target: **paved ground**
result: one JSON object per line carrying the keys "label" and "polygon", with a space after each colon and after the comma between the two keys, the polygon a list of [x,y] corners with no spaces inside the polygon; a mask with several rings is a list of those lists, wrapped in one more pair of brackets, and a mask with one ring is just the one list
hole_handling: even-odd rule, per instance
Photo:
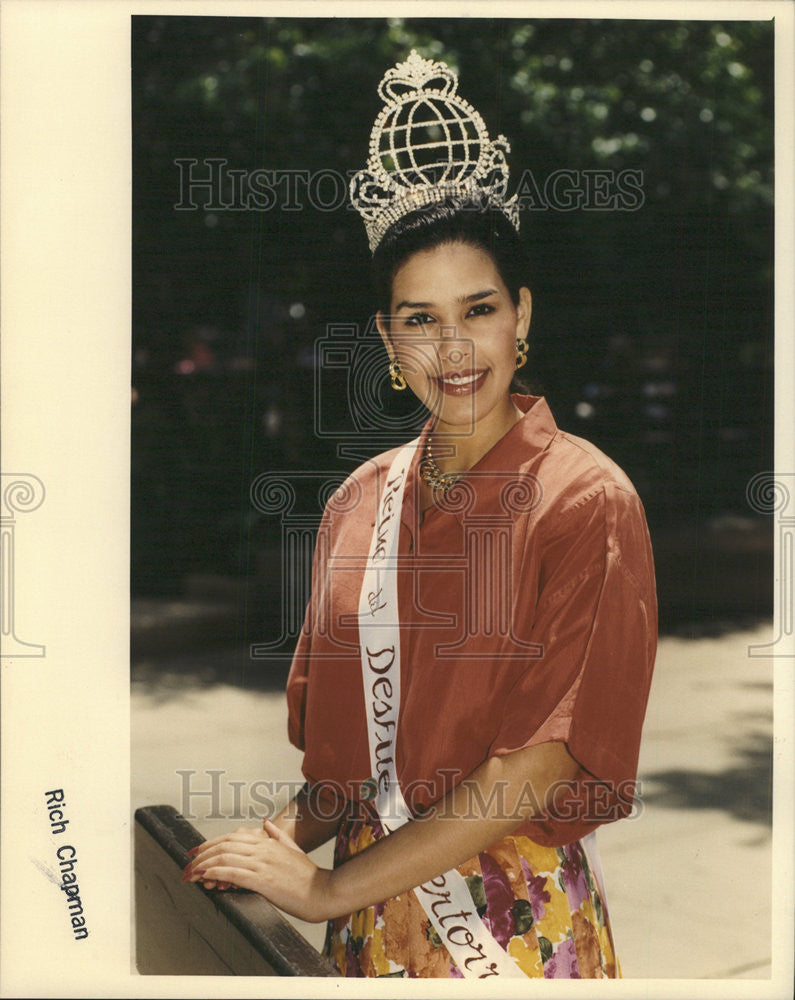
{"label": "paved ground", "polygon": [[[769,822],[769,793],[772,740],[772,665],[769,659],[748,656],[748,644],[770,641],[773,625],[739,629],[728,625],[712,637],[661,639],[641,756],[642,808],[638,817],[601,829],[599,837],[608,898],[625,978],[767,978],[770,974],[771,894],[771,842]],[[259,779],[281,782],[283,798],[290,782],[300,782],[300,754],[287,743],[283,693],[285,667],[252,665],[244,648],[174,655],[167,660],[137,659],[133,674],[133,807],[167,802],[196,817],[193,821],[208,837],[253,820],[234,818],[236,787],[240,807],[262,809],[251,796],[266,797],[267,789],[249,784]],[[211,818],[213,796],[193,794],[211,789],[210,771],[217,771],[221,817]],[[300,929],[318,947],[322,939],[322,927],[302,924]],[[329,848],[316,852],[320,862],[329,863]]]}

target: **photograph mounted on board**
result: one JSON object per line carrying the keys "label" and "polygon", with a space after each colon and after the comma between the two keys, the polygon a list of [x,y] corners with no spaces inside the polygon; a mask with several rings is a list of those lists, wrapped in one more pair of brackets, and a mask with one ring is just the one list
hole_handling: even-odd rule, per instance
{"label": "photograph mounted on board", "polygon": [[[465,978],[770,978],[774,540],[784,517],[773,486],[773,20],[159,16],[132,15],[131,794],[135,820],[135,960],[140,974]],[[733,921],[725,921],[727,871],[754,871]],[[683,951],[673,924],[693,932]]]}

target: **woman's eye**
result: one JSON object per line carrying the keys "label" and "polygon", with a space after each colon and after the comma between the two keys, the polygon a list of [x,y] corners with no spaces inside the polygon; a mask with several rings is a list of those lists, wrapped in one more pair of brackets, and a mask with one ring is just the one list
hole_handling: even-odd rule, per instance
{"label": "woman's eye", "polygon": [[487,303],[478,303],[471,308],[469,314],[474,316],[481,315],[485,315],[494,312],[494,307]]}
{"label": "woman's eye", "polygon": [[427,314],[416,313],[406,318],[405,325],[410,326],[423,326],[428,325],[433,322],[433,318]]}

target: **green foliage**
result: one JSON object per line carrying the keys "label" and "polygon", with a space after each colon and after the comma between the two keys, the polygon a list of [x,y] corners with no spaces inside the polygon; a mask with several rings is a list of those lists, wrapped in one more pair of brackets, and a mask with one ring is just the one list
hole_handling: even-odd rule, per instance
{"label": "green foliage", "polygon": [[[528,169],[540,180],[554,170],[642,169],[646,226],[611,218],[604,229],[584,212],[562,226],[570,241],[591,232],[597,245],[631,230],[638,240],[650,238],[662,219],[703,219],[706,208],[728,220],[764,216],[772,201],[771,23],[535,20],[269,19],[135,17],[135,165],[146,190],[176,191],[175,156],[224,157],[238,169],[353,170],[364,164],[370,125],[380,106],[375,87],[384,69],[416,46],[424,56],[443,57],[461,73],[461,91],[482,111],[492,132],[503,131],[511,139],[513,173]],[[356,237],[350,213],[338,211],[328,220],[306,211],[289,217],[290,240],[303,250],[320,238],[340,243]],[[288,222],[273,218],[253,220],[244,213],[226,213],[217,220],[215,237],[230,231],[250,241],[283,233]],[[315,262],[324,252],[297,253],[283,276],[287,296],[307,295],[307,287],[317,281]],[[755,277],[766,277],[769,260],[766,228],[757,224],[736,227],[754,262]],[[199,212],[171,227],[206,244],[206,221]],[[161,196],[154,225],[168,225],[169,203]]]}

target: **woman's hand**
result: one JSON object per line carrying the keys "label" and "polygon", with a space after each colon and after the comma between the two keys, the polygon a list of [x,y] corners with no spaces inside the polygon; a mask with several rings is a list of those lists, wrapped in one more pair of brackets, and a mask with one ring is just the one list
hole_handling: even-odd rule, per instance
{"label": "woman's hand", "polygon": [[[363,850],[334,870],[320,869],[311,861],[288,832],[268,819],[261,830],[244,828],[202,844],[185,873],[185,881],[203,880],[207,887],[226,884],[259,892],[284,911],[312,923],[341,916],[393,897],[465,862],[516,829],[524,821],[548,808],[558,783],[575,780],[582,771],[563,742],[553,741],[489,758],[437,803],[421,820],[406,824]],[[278,818],[300,830],[287,814]]]}
{"label": "woman's hand", "polygon": [[194,858],[185,869],[183,881],[201,881],[207,888],[222,887],[242,888],[260,893],[285,912],[309,922],[319,922],[330,918],[329,897],[331,872],[315,865],[289,835],[269,820],[265,820],[263,829],[240,828],[232,833],[209,840],[193,849]]}

